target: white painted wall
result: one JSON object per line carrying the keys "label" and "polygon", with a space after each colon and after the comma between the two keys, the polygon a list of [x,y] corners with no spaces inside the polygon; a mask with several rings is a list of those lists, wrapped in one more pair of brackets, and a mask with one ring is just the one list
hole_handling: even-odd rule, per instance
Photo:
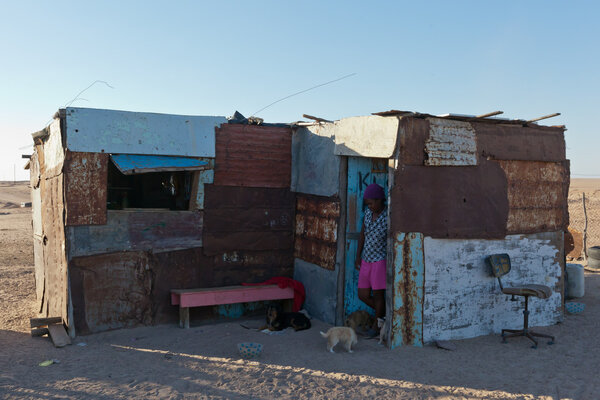
{"label": "white painted wall", "polygon": [[390,158],[394,151],[398,134],[399,121],[397,117],[365,116],[347,118],[336,121],[333,125],[332,130],[335,140],[335,145],[334,154],[338,155],[370,157],[379,158]]}
{"label": "white painted wall", "polygon": [[561,258],[563,238],[562,231],[527,235],[511,235],[502,240],[475,240],[433,239],[427,236],[424,241],[425,271],[423,338],[425,343],[437,340],[463,339],[490,334],[499,334],[503,328],[512,329],[522,329],[524,304],[523,297],[517,297],[518,301],[510,301],[510,296],[501,293],[497,279],[492,277],[484,260],[487,255],[498,253],[506,253],[511,256],[512,271],[501,279],[505,287],[523,284],[543,284],[553,288],[554,294],[548,299],[529,298],[529,327],[553,325],[562,319],[561,296],[559,288],[561,269],[559,262]]}

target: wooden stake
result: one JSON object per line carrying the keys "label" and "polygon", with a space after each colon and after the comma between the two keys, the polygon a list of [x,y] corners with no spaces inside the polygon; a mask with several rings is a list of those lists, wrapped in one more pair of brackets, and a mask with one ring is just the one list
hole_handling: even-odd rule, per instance
{"label": "wooden stake", "polygon": [[585,192],[583,192],[582,195],[582,200],[584,216],[584,220],[583,241],[584,262],[587,263],[587,243],[586,245],[587,239],[587,228],[588,222],[586,209],[585,198]]}

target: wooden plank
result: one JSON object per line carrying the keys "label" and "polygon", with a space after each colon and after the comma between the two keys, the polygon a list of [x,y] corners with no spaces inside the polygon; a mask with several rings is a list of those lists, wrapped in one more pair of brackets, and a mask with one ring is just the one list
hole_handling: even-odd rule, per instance
{"label": "wooden plank", "polygon": [[49,334],[49,332],[48,328],[35,328],[31,330],[31,336],[33,337],[37,337]]}
{"label": "wooden plank", "polygon": [[64,327],[61,322],[61,324],[52,324],[48,326],[49,335],[53,342],[56,347],[63,347],[72,343]]}
{"label": "wooden plank", "polygon": [[50,325],[48,324],[53,324],[62,323],[62,317],[50,317],[48,318],[31,318],[30,321],[30,326],[31,328],[35,328]]}
{"label": "wooden plank", "polygon": [[223,290],[223,288],[216,288],[216,290],[206,289],[201,289],[197,291],[188,291],[179,294],[179,304],[182,308],[187,307],[208,306],[212,305],[229,304],[259,301],[287,299],[294,297],[294,291],[292,287],[280,288],[276,285],[268,285],[266,286],[241,286]]}
{"label": "wooden plank", "polygon": [[171,290],[171,293],[179,294],[194,293],[203,293],[223,291],[229,291],[240,290],[244,291],[251,290],[263,290],[266,288],[271,288],[278,287],[278,285],[266,285],[254,286],[234,285],[230,285],[232,286],[227,286],[207,288],[178,289]]}

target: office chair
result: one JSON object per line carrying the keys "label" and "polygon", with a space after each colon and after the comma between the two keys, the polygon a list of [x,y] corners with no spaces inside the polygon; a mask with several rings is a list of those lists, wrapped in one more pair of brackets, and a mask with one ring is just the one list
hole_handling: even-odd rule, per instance
{"label": "office chair", "polygon": [[492,275],[498,279],[499,285],[502,293],[512,296],[510,300],[516,301],[515,296],[523,296],[525,300],[524,319],[523,329],[516,330],[510,329],[502,329],[502,341],[506,344],[506,339],[514,337],[525,336],[535,343],[531,348],[537,348],[538,342],[534,337],[540,337],[552,339],[547,344],[554,344],[554,336],[534,332],[528,329],[528,318],[529,314],[528,307],[528,297],[533,296],[542,299],[548,299],[552,294],[552,289],[546,285],[527,284],[516,287],[503,287],[502,283],[500,278],[510,272],[511,268],[510,258],[508,254],[494,254],[485,258],[486,263],[491,269]]}

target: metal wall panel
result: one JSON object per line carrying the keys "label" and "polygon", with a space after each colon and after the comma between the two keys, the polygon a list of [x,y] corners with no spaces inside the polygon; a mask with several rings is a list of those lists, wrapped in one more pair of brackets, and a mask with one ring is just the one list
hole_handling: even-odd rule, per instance
{"label": "metal wall panel", "polygon": [[554,324],[562,320],[563,266],[563,232],[548,232],[527,235],[510,235],[502,240],[450,240],[426,238],[424,242],[425,260],[425,291],[423,337],[425,343],[437,340],[456,340],[491,334],[497,334],[503,329],[521,329],[523,322],[523,301],[511,302],[509,296],[502,293],[497,280],[492,275],[484,261],[487,255],[507,252],[511,258],[512,270],[501,279],[506,287],[528,283],[547,285],[553,289],[553,295],[548,299],[529,298],[529,326],[545,326]]}
{"label": "metal wall panel", "polygon": [[107,223],[103,225],[68,226],[69,250],[69,258],[121,251],[153,250],[155,252],[162,252],[169,249],[202,247],[203,213],[190,211],[166,211],[160,212],[108,210],[107,215]]}
{"label": "metal wall panel", "polygon": [[167,155],[198,157],[215,157],[215,128],[227,122],[226,117],[216,116],[190,116],[132,112],[83,108],[74,108],[68,107],[66,111],[66,139],[67,147],[70,151],[83,152],[96,152],[130,154]]}
{"label": "metal wall panel", "polygon": [[345,118],[335,122],[333,128],[333,135],[335,139],[335,148],[334,153],[337,155],[382,158],[387,158],[391,157],[395,149],[398,132],[398,118],[394,117],[365,116]]}
{"label": "metal wall panel", "polygon": [[475,130],[478,140],[479,153],[483,156],[499,160],[549,161],[560,162],[564,161],[566,157],[564,134],[564,128],[545,127],[534,125],[529,126],[493,124],[478,122],[472,122],[471,124]]}
{"label": "metal wall panel", "polygon": [[278,127],[242,125],[236,124],[225,124],[216,130],[216,152],[214,184],[222,186],[263,187],[282,188],[289,188],[291,180],[291,141],[292,133],[290,128]]}
{"label": "metal wall panel", "polygon": [[65,159],[64,168],[66,219],[66,225],[101,225],[106,224],[107,200],[108,154],[102,153],[75,153],[68,151]]}
{"label": "metal wall panel", "polygon": [[333,198],[326,198],[314,196],[297,194],[295,234],[294,256],[306,261],[320,266],[326,269],[334,270],[336,262],[338,222],[340,215],[340,206],[339,199]]}
{"label": "metal wall panel", "polygon": [[508,184],[508,192],[509,212],[507,226],[508,233],[530,233],[550,231],[565,231],[568,225],[568,196],[569,174],[568,169],[564,163],[531,161],[497,161],[505,173]]}
{"label": "metal wall panel", "polygon": [[330,324],[335,324],[337,301],[337,271],[333,271],[325,269],[321,266],[296,258],[294,262],[294,267],[293,278],[298,281],[303,283],[306,291],[306,299],[303,307],[313,317]]}
{"label": "metal wall panel", "polygon": [[323,196],[331,196],[339,194],[339,178],[341,157],[334,155],[335,142],[333,136],[332,124],[323,124],[295,129],[292,138],[292,173],[291,190],[295,192]]}
{"label": "metal wall panel", "polygon": [[433,118],[429,118],[429,136],[425,143],[425,150],[427,157],[425,161],[425,165],[432,166],[473,166],[478,164],[477,143],[476,133],[468,122],[450,120],[446,119]]}
{"label": "metal wall panel", "polygon": [[58,175],[62,172],[63,165],[65,157],[65,150],[63,147],[63,136],[61,129],[60,119],[54,119],[49,128],[49,135],[44,139],[42,147],[43,149],[43,157],[39,157],[40,164],[43,164],[42,171],[45,178],[48,179]]}
{"label": "metal wall panel", "polygon": [[408,345],[423,346],[423,304],[425,297],[424,292],[425,270],[423,236],[419,233],[396,233],[393,239],[393,267],[388,269],[388,288],[387,315],[391,320],[388,343],[388,347],[392,348],[402,345]]}

